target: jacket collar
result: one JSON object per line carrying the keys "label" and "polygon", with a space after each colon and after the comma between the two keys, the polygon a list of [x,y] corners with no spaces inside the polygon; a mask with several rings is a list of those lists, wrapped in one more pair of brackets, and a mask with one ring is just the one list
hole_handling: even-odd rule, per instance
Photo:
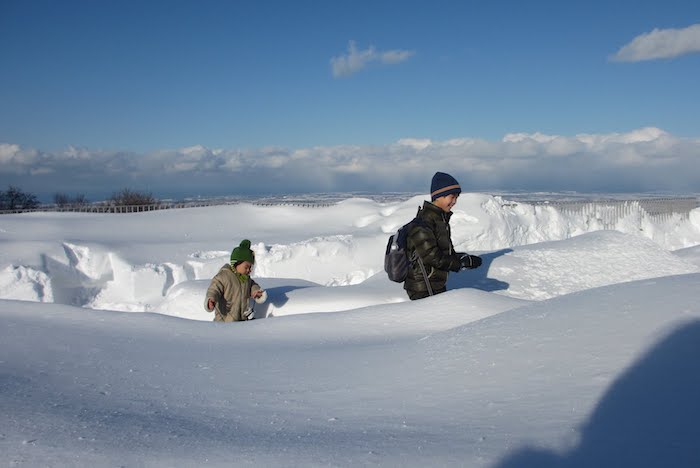
{"label": "jacket collar", "polygon": [[424,201],[423,210],[432,215],[438,215],[443,217],[446,222],[450,219],[453,213],[451,212],[446,212],[436,205],[426,200]]}

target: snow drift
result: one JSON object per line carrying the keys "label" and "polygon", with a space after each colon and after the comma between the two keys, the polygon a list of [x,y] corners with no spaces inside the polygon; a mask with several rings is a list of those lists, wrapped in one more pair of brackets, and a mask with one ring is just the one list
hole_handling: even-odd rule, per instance
{"label": "snow drift", "polygon": [[[114,215],[65,213],[10,215],[0,218],[6,249],[0,260],[0,298],[50,302],[100,309],[140,312],[151,311],[194,319],[209,320],[200,303],[209,280],[228,259],[230,251],[244,237],[252,239],[257,261],[254,274],[265,288],[282,285],[271,291],[271,302],[259,312],[278,316],[305,312],[342,310],[407,300],[401,288],[386,281],[382,262],[387,236],[412,217],[424,198],[417,197],[404,202],[380,203],[365,199],[349,199],[331,207],[307,208],[288,206],[257,207],[245,204],[161,212]],[[616,231],[603,231],[595,216],[565,215],[551,207],[508,202],[499,197],[464,193],[452,219],[455,248],[484,256],[487,265],[479,270],[452,276],[451,287],[473,287],[523,299],[544,299],[575,291],[625,281],[697,271],[695,263],[668,250],[700,244],[700,210],[693,211],[689,219],[673,218],[661,225],[647,220],[642,227],[620,218]],[[285,285],[285,278],[305,281],[310,288]],[[527,279],[523,284],[511,276],[527,270]],[[555,241],[581,236],[576,242],[559,246]],[[576,266],[577,275],[571,275],[566,266]]]}
{"label": "snow drift", "polygon": [[[664,224],[619,222],[616,230],[600,231],[596,220],[563,215],[550,208],[509,204],[495,196],[465,195],[460,200],[452,233],[458,248],[483,255],[483,268],[450,276],[449,292],[419,301],[407,301],[400,285],[388,281],[380,268],[387,235],[412,217],[422,197],[398,204],[353,200],[322,208],[231,206],[124,215],[37,214],[0,216],[0,464],[11,466],[319,466],[620,467],[699,466],[698,417],[700,318],[700,223],[697,209],[688,219],[672,218]],[[209,280],[243,237],[253,240],[257,258],[255,277],[268,290],[269,300],[258,312],[267,319],[235,324],[215,324],[201,306]]]}

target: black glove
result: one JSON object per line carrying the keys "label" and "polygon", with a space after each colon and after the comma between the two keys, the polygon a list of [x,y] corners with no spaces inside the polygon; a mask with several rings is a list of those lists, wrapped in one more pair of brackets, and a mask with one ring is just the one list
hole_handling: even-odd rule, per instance
{"label": "black glove", "polygon": [[460,262],[463,269],[473,269],[479,267],[482,263],[482,259],[478,256],[465,254],[460,257]]}

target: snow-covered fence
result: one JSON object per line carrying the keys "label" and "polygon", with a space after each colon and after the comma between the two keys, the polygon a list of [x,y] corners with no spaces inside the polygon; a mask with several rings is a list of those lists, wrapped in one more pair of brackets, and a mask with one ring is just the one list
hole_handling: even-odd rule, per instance
{"label": "snow-covered fence", "polygon": [[[598,220],[607,229],[612,229],[619,220],[636,214],[640,219],[645,216],[654,221],[665,221],[679,215],[681,219],[687,219],[690,211],[700,206],[699,198],[692,197],[682,198],[657,198],[622,200],[567,200],[528,201],[524,203],[540,206],[549,206],[563,213],[570,214],[578,214]],[[96,213],[134,213],[173,209],[227,205],[247,203],[263,207],[286,206],[318,208],[332,206],[336,203],[327,200],[317,201],[310,200],[265,199],[261,200],[216,200],[173,202],[163,202],[146,205],[113,205],[106,203],[90,203],[62,206],[44,206],[29,210],[0,210],[0,214],[31,212],[73,212]]]}
{"label": "snow-covered fence", "polygon": [[[55,206],[44,206],[32,209],[0,210],[0,214],[24,213],[29,212],[70,212],[93,213],[135,213],[173,209],[215,206],[239,204],[245,202],[241,201],[207,201],[203,202],[166,202],[144,205],[113,205],[105,203],[83,204],[77,205]],[[263,202],[252,201],[251,204],[258,206],[284,206],[307,207],[326,207],[334,205],[333,203],[323,202],[316,203],[310,202],[269,201]]]}
{"label": "snow-covered fence", "polygon": [[211,203],[188,203],[160,203],[144,205],[114,205],[103,203],[89,203],[77,205],[53,206],[44,206],[29,210],[20,209],[18,210],[6,210],[0,211],[0,214],[35,212],[70,212],[93,213],[132,213],[152,211],[180,208],[204,206],[211,206]]}
{"label": "snow-covered fence", "polygon": [[664,222],[676,217],[680,219],[688,219],[690,211],[700,206],[700,201],[694,197],[684,198],[656,198],[629,200],[608,200],[586,201],[581,200],[571,201],[537,201],[532,203],[539,206],[550,206],[565,214],[573,214],[597,220],[606,229],[614,229],[619,220],[635,216],[641,223],[641,219],[646,218],[655,222]]}

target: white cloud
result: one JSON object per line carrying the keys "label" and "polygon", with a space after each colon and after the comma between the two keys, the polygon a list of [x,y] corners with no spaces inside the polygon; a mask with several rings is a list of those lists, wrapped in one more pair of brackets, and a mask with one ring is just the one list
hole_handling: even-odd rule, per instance
{"label": "white cloud", "polygon": [[332,73],[335,78],[346,77],[358,72],[365,68],[369,63],[376,62],[391,65],[400,63],[407,60],[414,55],[414,51],[402,50],[393,50],[378,52],[373,45],[364,50],[358,50],[355,41],[349,41],[347,54],[331,58],[331,62]]}
{"label": "white cloud", "polygon": [[408,146],[416,150],[424,150],[432,145],[432,141],[430,139],[426,139],[404,138],[406,139],[401,139],[396,143],[400,145]]}
{"label": "white cloud", "polygon": [[687,54],[696,53],[700,52],[700,24],[696,24],[682,29],[654,29],[650,32],[636,37],[629,43],[624,46],[615,54],[610,59],[614,61],[631,62],[660,59],[668,59]]}
{"label": "white cloud", "polygon": [[39,194],[105,192],[109,194],[125,187],[182,195],[348,191],[427,191],[430,178],[435,171],[446,171],[456,176],[467,190],[528,190],[635,191],[662,190],[700,192],[700,139],[678,137],[652,126],[624,133],[564,135],[514,133],[497,140],[459,138],[442,141],[408,138],[384,146],[365,146],[355,145],[311,147],[293,150],[277,147],[253,149],[210,149],[202,146],[153,152],[144,154],[69,149],[64,152],[48,153],[10,144],[0,145],[0,187],[12,184]]}
{"label": "white cloud", "polygon": [[506,134],[503,138],[503,142],[518,143],[523,142],[528,140],[532,140],[538,143],[546,143],[554,140],[556,136],[547,135],[537,132],[532,134],[522,133],[516,133]]}
{"label": "white cloud", "polygon": [[385,64],[395,64],[400,63],[407,60],[415,54],[415,51],[401,50],[391,50],[381,54],[380,61]]}

